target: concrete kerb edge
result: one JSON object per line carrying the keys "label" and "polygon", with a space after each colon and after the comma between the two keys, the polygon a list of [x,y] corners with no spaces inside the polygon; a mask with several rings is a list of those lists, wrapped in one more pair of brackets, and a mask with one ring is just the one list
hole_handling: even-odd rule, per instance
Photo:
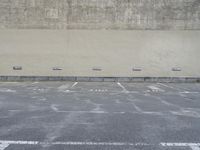
{"label": "concrete kerb edge", "polygon": [[82,82],[155,82],[174,83],[200,83],[200,77],[84,77],[62,76],[0,76],[0,81],[10,82],[14,82],[31,81],[65,81]]}

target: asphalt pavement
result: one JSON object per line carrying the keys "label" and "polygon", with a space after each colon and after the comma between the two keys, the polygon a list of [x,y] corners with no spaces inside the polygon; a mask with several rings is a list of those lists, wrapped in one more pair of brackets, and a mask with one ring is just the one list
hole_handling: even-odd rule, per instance
{"label": "asphalt pavement", "polygon": [[196,83],[136,83],[102,82],[0,82],[0,150],[200,150],[200,84]]}

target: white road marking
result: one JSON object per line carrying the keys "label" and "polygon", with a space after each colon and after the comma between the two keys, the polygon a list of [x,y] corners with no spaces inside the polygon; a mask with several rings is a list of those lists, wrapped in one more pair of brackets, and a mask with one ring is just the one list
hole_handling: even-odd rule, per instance
{"label": "white road marking", "polygon": [[147,87],[153,92],[166,92],[164,90],[152,85]]}
{"label": "white road marking", "polygon": [[199,92],[195,92],[186,91],[182,92],[178,92],[181,94],[199,94]]}
{"label": "white road marking", "polygon": [[147,146],[151,144],[141,143],[137,143],[121,142],[75,142],[71,141],[67,142],[47,142],[31,141],[0,141],[1,144],[2,142],[2,145],[8,145],[12,144],[21,145],[81,145],[86,146],[84,145],[93,146],[95,145],[100,146]]}
{"label": "white road marking", "polygon": [[75,82],[71,87],[71,88],[75,87],[78,83],[79,82]]}
{"label": "white road marking", "polygon": [[2,88],[1,90],[0,88],[0,92],[12,93],[16,93],[16,90],[6,89],[7,88]]}
{"label": "white road marking", "polygon": [[132,104],[136,110],[140,113],[142,113],[143,112],[141,108],[139,107],[134,103],[132,103]]}
{"label": "white road marking", "polygon": [[55,111],[56,112],[58,112],[60,110],[56,107],[59,105],[53,104],[51,105],[51,109]]}
{"label": "white road marking", "polygon": [[40,83],[38,82],[34,82],[30,84],[32,84],[32,85]]}
{"label": "white road marking", "polygon": [[48,99],[44,98],[41,98],[38,100],[42,101],[46,101]]}
{"label": "white road marking", "polygon": [[62,92],[71,93],[69,92],[73,92],[75,91],[71,91],[68,89],[74,88],[78,83],[79,82],[75,82],[74,84],[73,82],[73,85],[68,84],[60,85],[62,86],[58,87],[58,91]]}
{"label": "white road marking", "polygon": [[191,146],[189,147],[193,150],[200,150],[200,147],[198,146]]}
{"label": "white road marking", "polygon": [[109,90],[105,89],[91,89],[88,91],[93,92],[107,92]]}
{"label": "white road marking", "polygon": [[[74,110],[70,111],[60,110],[54,106],[50,107],[53,108],[51,109],[58,113],[78,113],[83,114],[84,113],[99,114],[122,114],[127,113],[125,112],[120,112],[122,111],[116,112],[110,112],[98,110],[86,111],[72,111]],[[128,113],[136,113],[138,112],[126,112]]]}
{"label": "white road marking", "polygon": [[165,147],[189,147],[193,150],[199,150],[200,143],[165,143],[155,144],[139,143],[121,142],[75,142],[71,141],[65,142],[48,142],[30,141],[0,141],[0,150],[4,150],[7,147],[12,144],[19,145],[66,145],[70,146],[71,145],[94,146],[94,145],[99,146],[152,146],[159,145]]}
{"label": "white road marking", "polygon": [[200,150],[200,143],[160,143],[161,146],[168,147],[174,147],[172,146],[179,147],[189,147],[193,150]]}
{"label": "white road marking", "polygon": [[184,116],[192,117],[196,118],[200,118],[200,114],[197,112],[192,110],[188,110],[182,109],[178,111],[170,111],[173,115]]}
{"label": "white road marking", "polygon": [[23,110],[17,110],[19,109],[13,110],[15,109],[11,110],[7,110],[10,112],[19,112]]}
{"label": "white road marking", "polygon": [[71,86],[69,84],[65,84],[58,87],[59,92],[60,91],[64,91],[66,90]]}
{"label": "white road marking", "polygon": [[76,91],[66,90],[62,92],[69,93],[75,92]]}
{"label": "white road marking", "polygon": [[71,113],[82,114],[86,113],[91,114],[123,114],[127,113],[132,114],[139,114],[154,115],[158,115],[160,116],[164,114],[160,112],[142,111],[128,111],[126,112],[122,111],[108,112],[109,111],[95,110],[96,109],[89,111],[72,111],[74,110],[70,111],[60,110],[59,109],[55,107],[51,107],[53,111],[55,111],[57,113]]}
{"label": "white road marking", "polygon": [[0,141],[0,150],[5,150],[10,144],[5,143],[1,143]]}
{"label": "white road marking", "polygon": [[161,83],[156,83],[159,85],[169,88],[177,90],[177,88],[171,86]]}
{"label": "white road marking", "polygon": [[157,83],[157,84],[165,87],[170,88],[179,92],[180,96],[186,96],[182,94],[199,94],[200,92],[194,91],[195,92],[192,91],[188,91],[184,90],[186,91],[182,91],[179,89],[174,87],[161,83]]}
{"label": "white road marking", "polygon": [[121,92],[128,93],[130,92],[119,82],[117,83],[119,87],[121,87],[123,91]]}

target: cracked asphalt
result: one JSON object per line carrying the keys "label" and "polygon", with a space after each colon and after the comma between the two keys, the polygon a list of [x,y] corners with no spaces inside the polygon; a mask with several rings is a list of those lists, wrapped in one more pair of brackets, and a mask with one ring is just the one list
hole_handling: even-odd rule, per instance
{"label": "cracked asphalt", "polygon": [[[0,150],[88,150],[92,149],[99,150],[189,150],[199,150],[200,136],[200,84],[196,83],[133,83],[99,82],[0,82]],[[41,143],[33,144],[27,143],[30,141],[36,141]],[[180,143],[170,147],[169,143]],[[161,143],[169,144],[167,146],[160,145]],[[194,143],[198,144],[195,147]]]}

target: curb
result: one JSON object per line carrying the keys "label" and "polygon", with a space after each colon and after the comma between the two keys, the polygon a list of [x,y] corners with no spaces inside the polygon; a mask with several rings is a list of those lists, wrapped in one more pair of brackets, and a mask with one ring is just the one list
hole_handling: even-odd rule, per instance
{"label": "curb", "polygon": [[0,76],[0,81],[14,82],[18,81],[22,82],[23,81],[66,81],[83,82],[155,82],[174,83],[200,83],[200,77],[79,77],[61,76]]}

